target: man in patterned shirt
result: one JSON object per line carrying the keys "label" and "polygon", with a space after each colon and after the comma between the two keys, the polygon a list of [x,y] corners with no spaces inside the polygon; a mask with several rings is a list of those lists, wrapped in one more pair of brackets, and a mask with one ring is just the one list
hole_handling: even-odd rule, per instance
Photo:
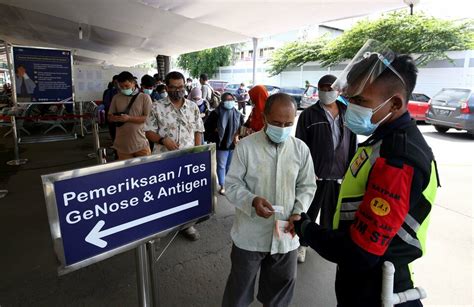
{"label": "man in patterned shirt", "polygon": [[[201,140],[204,127],[198,106],[193,102],[184,98],[185,94],[185,78],[180,72],[171,72],[166,75],[165,80],[166,88],[168,96],[160,101],[160,103],[153,104],[152,110],[146,121],[145,128],[146,136],[150,141],[155,143],[153,153],[159,153],[188,148],[201,145]],[[199,232],[192,226],[184,230],[184,233],[187,238],[194,241],[199,239]]]}

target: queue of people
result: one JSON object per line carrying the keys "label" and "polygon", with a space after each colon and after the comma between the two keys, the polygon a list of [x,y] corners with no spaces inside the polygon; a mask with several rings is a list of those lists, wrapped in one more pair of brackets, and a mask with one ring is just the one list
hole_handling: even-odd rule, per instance
{"label": "queue of people", "polygon": [[[195,87],[179,71],[167,74],[163,84],[167,97],[158,86],[150,87],[149,78],[142,79],[140,92],[130,73],[124,72],[116,77],[117,94],[111,99],[108,120],[115,124],[116,134],[114,145],[120,159],[151,154],[149,142],[154,143],[153,154],[199,146],[205,141],[216,144],[219,191],[236,208],[232,231],[231,267],[221,306],[248,306],[253,302],[256,278],[259,273],[257,299],[265,306],[290,306],[296,285],[297,263],[305,261],[306,248],[311,247],[324,258],[337,264],[335,292],[339,306],[381,307],[382,263],[389,260],[396,266],[394,292],[402,292],[414,287],[408,265],[423,254],[426,229],[439,181],[433,153],[407,112],[407,101],[416,84],[417,69],[411,56],[392,54],[388,56],[376,51],[362,50],[340,76],[325,75],[318,82],[319,102],[301,113],[296,122],[297,108],[292,97],[281,92],[270,96],[264,86],[256,85],[247,93],[223,93],[216,108],[209,104],[214,92],[205,75],[200,76],[201,88]],[[253,108],[248,120],[238,109],[247,94]],[[199,232],[192,226],[183,232],[191,240],[199,239]],[[395,306],[400,307],[422,306],[419,299]],[[369,136],[366,141],[357,145],[356,135]],[[349,102],[347,106],[336,99],[342,94]],[[318,270],[302,265],[303,270]]]}

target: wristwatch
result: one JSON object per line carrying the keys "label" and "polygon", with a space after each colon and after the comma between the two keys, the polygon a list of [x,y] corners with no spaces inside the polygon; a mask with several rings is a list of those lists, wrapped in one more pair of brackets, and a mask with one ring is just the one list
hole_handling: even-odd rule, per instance
{"label": "wristwatch", "polygon": [[164,145],[163,142],[166,137],[167,136],[160,138],[160,141],[159,139],[158,144],[163,145]]}

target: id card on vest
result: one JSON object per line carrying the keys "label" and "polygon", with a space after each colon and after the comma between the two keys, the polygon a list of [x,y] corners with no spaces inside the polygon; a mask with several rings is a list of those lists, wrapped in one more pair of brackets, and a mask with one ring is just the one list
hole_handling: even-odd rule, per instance
{"label": "id card on vest", "polygon": [[350,169],[353,176],[356,177],[359,171],[367,160],[368,159],[368,155],[365,149],[363,149],[359,155],[353,162],[350,166]]}

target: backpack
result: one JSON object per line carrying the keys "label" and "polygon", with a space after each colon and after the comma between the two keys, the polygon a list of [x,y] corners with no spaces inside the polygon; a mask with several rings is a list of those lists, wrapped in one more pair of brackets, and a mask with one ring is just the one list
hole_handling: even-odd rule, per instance
{"label": "backpack", "polygon": [[220,93],[214,90],[211,86],[207,85],[209,89],[211,92],[211,96],[208,102],[211,108],[214,109],[218,107],[220,102]]}

